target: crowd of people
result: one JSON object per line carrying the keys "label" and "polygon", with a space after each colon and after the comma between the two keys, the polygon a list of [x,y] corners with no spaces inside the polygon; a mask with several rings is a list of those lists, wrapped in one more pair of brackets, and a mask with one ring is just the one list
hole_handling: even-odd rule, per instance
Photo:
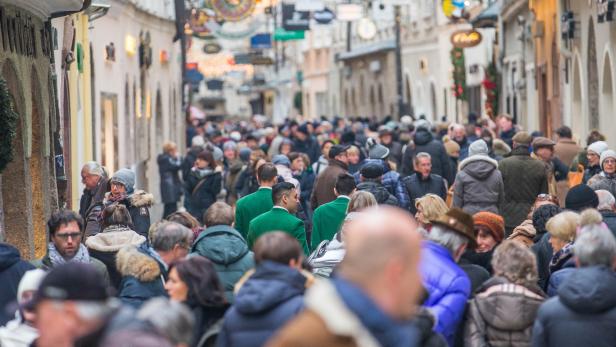
{"label": "crowd of people", "polygon": [[472,346],[613,346],[616,340],[616,155],[600,132],[592,130],[582,147],[566,125],[555,131],[555,139],[520,129],[507,114],[494,120],[470,118],[470,124],[433,124],[422,118],[402,117],[401,121],[357,119],[294,121],[275,126],[262,117],[240,122],[193,122],[187,131],[187,151],[182,157],[177,143],[165,143],[158,158],[162,218],[153,218],[154,195],[136,188],[135,173],[126,167],[110,174],[100,163],[88,162],[81,171],[84,190],[78,211],[56,210],[47,222],[48,245],[45,257],[26,262],[14,246],[0,242],[0,346],[184,346],[275,346]]}

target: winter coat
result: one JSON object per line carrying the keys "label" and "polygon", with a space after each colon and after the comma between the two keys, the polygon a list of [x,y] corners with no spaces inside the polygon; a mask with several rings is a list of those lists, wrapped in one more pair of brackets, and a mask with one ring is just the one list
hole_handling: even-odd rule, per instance
{"label": "winter coat", "polygon": [[241,287],[237,294],[234,305],[227,311],[221,331],[218,337],[217,346],[222,347],[248,347],[253,346],[258,347],[262,346],[283,326],[300,312],[303,308],[303,296],[306,285],[306,277],[294,268],[270,261],[264,261]]}
{"label": "winter coat", "polygon": [[316,178],[310,202],[311,207],[313,210],[323,204],[327,203],[336,199],[336,196],[334,192],[335,185],[339,175],[347,172],[348,165],[334,159],[333,159],[330,162],[328,167]]}
{"label": "winter coat", "polygon": [[616,197],[616,175],[612,175],[611,177],[607,175],[603,172],[601,172],[591,178],[588,182],[588,186],[594,190],[605,190],[609,191],[612,195]]}
{"label": "winter coat", "polygon": [[101,261],[106,267],[109,274],[110,283],[114,288],[119,289],[122,276],[116,264],[116,257],[119,250],[127,246],[140,246],[146,242],[145,237],[126,227],[122,226],[110,226],[98,234],[88,238],[85,243],[91,256]]}
{"label": "winter coat", "polygon": [[584,171],[584,173],[582,183],[587,184],[590,179],[596,175],[602,172],[600,165],[594,165],[596,166],[587,167]]}
{"label": "winter coat", "polygon": [[403,147],[401,143],[397,141],[393,141],[389,144],[384,146],[388,148],[390,152],[389,156],[389,160],[393,161],[396,165],[396,167],[400,167],[402,163],[402,151]]}
{"label": "winter coat", "polygon": [[252,171],[249,167],[244,167],[240,173],[235,186],[235,190],[239,198],[249,195],[255,192],[259,189],[259,183],[256,177],[256,173]]}
{"label": "winter coat", "polygon": [[181,158],[175,158],[166,153],[158,155],[157,162],[159,167],[161,198],[163,204],[171,203],[175,203],[179,201],[182,194],[182,184],[180,180],[179,173],[181,166]]}
{"label": "winter coat", "polygon": [[255,192],[244,197],[237,201],[235,211],[235,227],[237,231],[239,231],[243,238],[246,239],[249,228],[249,223],[256,217],[271,210],[273,206],[272,191],[271,187],[261,187]]}
{"label": "winter coat", "polygon": [[100,179],[98,184],[94,191],[91,191],[84,189],[80,202],[80,208],[79,212],[84,222],[85,238],[99,233],[101,230],[100,219],[100,215],[104,207],[104,203],[105,195],[109,189],[109,180],[106,176],[102,176]]}
{"label": "winter coat", "polygon": [[117,295],[121,302],[136,309],[140,308],[142,304],[152,298],[167,295],[164,286],[164,282],[159,264],[155,259],[151,257],[144,251],[135,246],[128,246],[119,250],[116,256],[116,266],[120,275],[122,276]]}
{"label": "winter coat", "polygon": [[571,167],[574,159],[579,153],[582,150],[578,144],[572,139],[563,138],[558,140],[554,148],[554,155],[562,161],[567,167]]}
{"label": "winter coat", "polygon": [[243,276],[245,272],[254,267],[254,255],[249,249],[246,242],[239,232],[230,226],[222,225],[212,226],[204,230],[195,241],[192,247],[191,252],[207,258],[212,261],[225,291],[226,298],[229,303],[233,303],[234,299],[233,290],[236,283]]}
{"label": "winter coat", "polygon": [[421,127],[415,132],[413,143],[408,145],[404,154],[401,173],[404,177],[411,175],[414,171],[413,161],[416,154],[422,152],[430,153],[432,165],[432,173],[440,176],[446,179],[451,184],[454,178],[452,173],[453,171],[450,165],[449,157],[443,144],[435,139],[430,131]]}
{"label": "winter coat", "polygon": [[292,175],[298,181],[301,190],[299,198],[301,203],[304,210],[307,211],[309,207],[310,199],[313,190],[316,177],[314,173],[311,168],[303,171],[298,175]]}
{"label": "winter coat", "polygon": [[185,182],[190,174],[196,160],[198,154],[204,150],[204,148],[200,146],[194,146],[189,148],[183,160],[181,166],[182,178]]}
{"label": "winter coat", "polygon": [[231,206],[235,205],[236,201],[238,200],[238,196],[236,186],[243,168],[247,166],[240,160],[234,160],[228,163],[227,161],[224,176],[224,186],[227,194],[226,197],[226,202]]}
{"label": "winter coat", "polygon": [[504,217],[507,235],[526,218],[537,196],[540,194],[548,192],[548,185],[547,176],[544,165],[541,161],[531,158],[527,146],[520,146],[511,151],[511,156],[500,161],[498,169],[501,173],[503,181],[505,193],[505,200],[499,213]]}
{"label": "winter coat", "polygon": [[469,278],[461,268],[457,265],[449,251],[444,247],[431,241],[425,241],[422,246],[422,257],[419,268],[422,276],[422,282],[429,295],[428,299],[424,302],[424,306],[432,311],[436,318],[437,324],[435,327],[435,331],[442,334],[451,346],[453,345],[453,339],[458,325],[461,321],[464,313],[466,302],[470,295],[471,285]]}
{"label": "winter coat", "polygon": [[192,170],[185,183],[185,187],[190,195],[190,205],[188,209],[189,213],[198,220],[202,222],[205,211],[213,204],[217,201],[217,196],[220,192],[222,187],[222,173],[212,170],[201,178],[196,170]]}
{"label": "winter coat", "polygon": [[[117,202],[126,207],[130,214],[134,229],[134,231],[143,236],[147,239],[151,222],[149,209],[154,205],[154,196],[142,190],[136,190],[133,194],[128,196],[124,199]],[[110,192],[106,196],[106,200],[110,196]],[[112,202],[106,201],[106,206]]]}
{"label": "winter coat", "polygon": [[504,278],[494,277],[484,284],[470,302],[467,312],[465,327],[465,347],[505,346],[520,347],[530,347],[532,328],[539,308],[545,297],[538,288],[527,288],[523,286],[511,283]]}
{"label": "winter coat", "polygon": [[398,202],[397,198],[393,195],[379,182],[374,181],[370,180],[371,181],[364,181],[357,185],[356,189],[359,191],[367,191],[373,194],[376,199],[378,204],[384,204],[392,206],[398,206]]}
{"label": "winter coat", "polygon": [[[388,162],[380,159],[366,159],[361,164],[359,170],[365,165],[369,163],[375,163],[381,165],[384,169],[384,173],[381,178],[382,185],[393,195],[398,199],[398,207],[405,209],[409,208],[410,202],[409,197],[400,174],[396,171],[392,170]],[[355,172],[353,175],[357,184],[361,184],[361,177],[360,172]]]}
{"label": "winter coat", "polygon": [[31,264],[21,259],[20,254],[18,249],[6,243],[0,243],[0,326],[4,325],[14,317],[14,312],[7,312],[7,305],[17,301],[17,291],[20,280],[26,271],[36,268]]}
{"label": "winter coat", "polygon": [[248,246],[252,249],[257,239],[262,235],[268,232],[275,231],[282,231],[287,233],[297,239],[304,252],[305,256],[309,254],[309,250],[306,239],[306,235],[303,221],[297,218],[282,207],[274,206],[270,211],[263,214],[252,220],[249,225],[249,231],[247,237]]}
{"label": "winter coat", "polygon": [[313,172],[315,173],[315,177],[317,177],[328,167],[329,163],[328,159],[321,155],[318,160],[318,161],[313,163],[312,166]]}
{"label": "winter coat", "polygon": [[10,321],[4,326],[0,327],[0,346],[7,347],[29,347],[39,336],[38,330],[34,327],[23,321],[20,315],[16,315],[15,319]]}
{"label": "winter coat", "polygon": [[203,306],[196,304],[187,304],[191,310],[195,319],[195,326],[193,330],[193,339],[190,345],[192,347],[211,347],[215,346],[215,342],[222,326],[223,320],[225,313],[229,307],[229,305],[217,306],[218,307],[207,306]]}
{"label": "winter coat", "polygon": [[616,212],[603,210],[604,211],[599,211],[603,217],[603,221],[608,227],[614,236],[616,237]]}
{"label": "winter coat", "polygon": [[472,142],[466,137],[464,137],[464,138],[461,142],[455,141],[459,146],[460,148],[459,160],[463,161],[464,160],[468,158],[469,152],[469,147]]}
{"label": "winter coat", "polygon": [[[109,274],[106,265],[99,260],[91,256],[90,257],[90,265],[92,265],[106,281],[107,285],[111,285]],[[44,257],[31,261],[31,264],[37,268],[46,271],[50,271],[54,266],[48,254],[47,253]]]}
{"label": "winter coat", "polygon": [[331,241],[322,241],[316,248],[307,260],[311,267],[313,274],[320,277],[329,278],[335,268],[343,259],[346,252],[342,241],[338,240],[338,236],[334,236]]}
{"label": "winter coat", "polygon": [[601,265],[579,269],[562,284],[558,290],[558,296],[547,300],[540,308],[533,329],[532,346],[537,347],[573,347],[583,346],[604,347],[613,346],[616,339],[616,290],[616,274],[610,269]]}
{"label": "winter coat", "polygon": [[535,254],[537,260],[538,274],[538,285],[542,290],[546,290],[547,288],[550,275],[549,267],[553,254],[553,250],[551,245],[549,241],[550,235],[546,233],[537,237],[539,240],[530,248]]}
{"label": "winter coat", "polygon": [[[473,293],[490,278],[490,274],[485,268],[475,264],[469,263],[463,263],[461,260],[459,264],[460,267],[468,277],[470,281],[471,285],[471,293]],[[461,327],[459,325],[458,329],[459,331]]]}
{"label": "winter coat", "polygon": [[476,155],[463,160],[460,164],[459,170],[454,184],[453,207],[457,207],[472,215],[481,211],[486,211],[498,214],[505,200],[505,194],[503,180],[500,172],[498,169],[498,162],[490,157],[481,155]]}
{"label": "winter coat", "polygon": [[559,268],[551,273],[549,279],[546,292],[549,297],[557,295],[558,288],[564,283],[566,279],[574,273],[576,269],[576,265],[575,261],[573,257],[571,257]]}
{"label": "winter coat", "polygon": [[313,218],[313,227],[311,237],[311,250],[315,250],[323,240],[331,240],[339,230],[347,213],[347,210],[350,199],[345,196],[339,196],[333,201],[322,205],[315,210]]}
{"label": "winter coat", "polygon": [[447,197],[447,181],[440,176],[435,174],[430,174],[425,180],[420,173],[415,173],[406,177],[402,180],[410,200],[412,202],[409,207],[412,214],[415,214],[417,211],[414,203],[416,199],[420,198],[430,193],[435,194],[442,198],[445,201]]}
{"label": "winter coat", "polygon": [[306,140],[302,141],[298,139],[293,139],[293,150],[296,152],[304,153],[308,155],[312,163],[316,162],[321,154],[321,150],[319,145],[316,139],[308,134]]}
{"label": "winter coat", "polygon": [[526,219],[518,226],[514,229],[512,234],[508,238],[509,240],[513,240],[521,243],[530,248],[530,247],[534,245],[534,239],[536,236],[536,230],[531,219]]}

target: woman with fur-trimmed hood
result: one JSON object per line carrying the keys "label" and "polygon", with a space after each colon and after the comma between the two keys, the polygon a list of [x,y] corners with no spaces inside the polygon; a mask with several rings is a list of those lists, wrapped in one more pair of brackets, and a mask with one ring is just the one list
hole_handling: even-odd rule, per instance
{"label": "woman with fur-trimmed hood", "polygon": [[131,245],[120,249],[116,257],[116,266],[119,273],[122,277],[118,290],[118,296],[122,303],[139,309],[143,303],[152,298],[162,296],[166,296],[166,292],[164,288],[164,282],[159,264],[156,260],[149,255],[143,245],[138,247]]}
{"label": "woman with fur-trimmed hood", "polygon": [[481,139],[473,142],[469,148],[469,157],[462,161],[459,166],[459,170],[456,176],[454,186],[453,207],[457,207],[463,209],[466,213],[473,214],[482,211],[486,211],[498,214],[505,197],[503,180],[499,170],[497,161],[489,157],[489,151],[486,142]]}
{"label": "woman with fur-trimmed hood", "polygon": [[132,219],[133,229],[139,234],[147,238],[150,225],[150,214],[149,209],[154,203],[154,196],[142,190],[134,190],[135,180],[135,174],[132,170],[124,168],[117,171],[110,180],[111,190],[105,197],[105,206],[115,203],[119,203],[125,206],[128,210]]}

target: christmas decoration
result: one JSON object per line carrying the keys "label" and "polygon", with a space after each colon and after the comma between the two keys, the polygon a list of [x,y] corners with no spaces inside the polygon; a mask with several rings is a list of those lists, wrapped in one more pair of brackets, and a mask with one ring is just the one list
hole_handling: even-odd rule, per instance
{"label": "christmas decoration", "polygon": [[494,62],[491,62],[485,70],[485,77],[482,83],[483,87],[485,91],[486,98],[485,105],[485,112],[490,118],[494,119],[495,116],[499,109],[499,95],[498,80],[499,78],[496,66]]}
{"label": "christmas decoration", "polygon": [[253,13],[256,4],[256,0],[211,0],[210,4],[211,7],[220,18],[225,21],[239,21],[249,16]]}
{"label": "christmas decoration", "polygon": [[465,65],[464,50],[461,48],[453,48],[451,51],[451,58],[452,64],[454,68],[453,75],[454,84],[452,88],[455,97],[459,100],[466,100],[467,97],[466,92],[466,70]]}
{"label": "christmas decoration", "polygon": [[14,158],[13,142],[16,136],[18,121],[18,114],[14,111],[6,80],[0,77],[0,171],[1,173]]}

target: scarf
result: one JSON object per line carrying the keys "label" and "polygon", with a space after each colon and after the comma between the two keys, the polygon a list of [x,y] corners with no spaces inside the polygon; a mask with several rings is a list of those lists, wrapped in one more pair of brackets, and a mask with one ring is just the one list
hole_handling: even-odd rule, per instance
{"label": "scarf", "polygon": [[214,170],[210,169],[211,168],[201,169],[197,168],[193,168],[192,171],[195,176],[199,179],[205,178],[204,177],[212,174],[213,172],[214,174]]}
{"label": "scarf", "polygon": [[573,243],[568,243],[560,250],[554,254],[550,262],[549,266],[550,274],[561,269],[569,259],[571,259],[573,255]]}
{"label": "scarf", "polygon": [[90,263],[90,257],[87,249],[84,244],[80,244],[79,249],[73,258],[69,259],[68,260],[59,253],[54,244],[51,241],[48,245],[48,255],[51,262],[53,266],[57,266],[71,261],[83,263]]}
{"label": "scarf", "polygon": [[112,195],[114,194],[109,194],[106,202],[109,204],[119,202],[124,200],[128,198],[128,195],[126,194],[121,194],[117,196]]}

